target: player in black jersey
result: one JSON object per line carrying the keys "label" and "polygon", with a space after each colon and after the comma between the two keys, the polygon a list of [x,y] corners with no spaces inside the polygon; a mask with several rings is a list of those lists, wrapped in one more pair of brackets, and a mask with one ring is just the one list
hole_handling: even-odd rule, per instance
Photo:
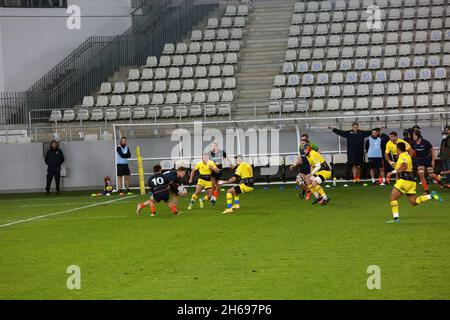
{"label": "player in black jersey", "polygon": [[431,178],[442,186],[442,183],[439,178],[434,171],[436,155],[435,151],[431,143],[427,140],[423,138],[421,132],[417,130],[415,130],[412,135],[412,140],[411,146],[414,151],[415,156],[413,157],[414,165],[417,169],[417,172],[422,184],[425,193],[429,194],[428,184],[425,176],[427,172],[430,178]]}
{"label": "player in black jersey", "polygon": [[[151,216],[155,216],[156,209],[155,208],[156,203],[164,201],[173,214],[177,215],[180,213],[177,208],[177,197],[187,194],[186,190],[180,183],[186,173],[185,167],[180,167],[176,170],[173,170],[162,173],[162,169],[160,165],[155,165],[153,169],[155,174],[149,178],[148,183],[152,194],[150,199],[143,203],[138,203],[136,211],[137,215],[139,215],[141,210],[147,206],[150,206]],[[171,194],[174,195],[171,200]]]}
{"label": "player in black jersey", "polygon": [[220,190],[219,181],[222,180],[222,171],[224,160],[231,164],[232,163],[228,160],[226,152],[224,150],[220,150],[218,144],[215,140],[211,145],[210,155],[210,159],[214,162],[219,170],[219,173],[213,172],[211,175],[211,180],[213,192],[213,197],[212,195],[211,201],[216,202],[219,195]]}

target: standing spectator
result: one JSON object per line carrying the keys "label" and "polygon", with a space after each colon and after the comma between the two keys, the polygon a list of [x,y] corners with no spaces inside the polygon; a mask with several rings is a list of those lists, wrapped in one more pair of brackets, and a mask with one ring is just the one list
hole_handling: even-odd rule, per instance
{"label": "standing spectator", "polygon": [[118,190],[121,196],[125,195],[125,191],[123,190],[123,186],[122,177],[126,178],[125,179],[125,184],[127,195],[131,195],[129,187],[129,183],[130,171],[128,163],[128,159],[132,157],[128,146],[127,145],[127,138],[123,136],[120,140],[120,143],[116,150],[116,158],[118,182]]}
{"label": "standing spectator", "polygon": [[449,137],[450,126],[446,126],[444,130],[441,144],[439,158],[441,159],[442,163],[442,174],[446,174],[446,181],[447,185],[450,184],[450,135]]}
{"label": "standing spectator", "polygon": [[50,148],[47,152],[45,158],[45,162],[48,167],[47,170],[47,175],[46,192],[47,196],[50,192],[50,187],[54,176],[55,180],[56,192],[58,195],[60,191],[60,180],[61,164],[65,161],[63,153],[59,148],[59,146],[56,140],[52,140],[50,144]]}
{"label": "standing spectator", "polygon": [[366,141],[365,148],[367,152],[371,178],[372,180],[372,184],[376,183],[375,175],[378,170],[379,173],[379,177],[378,181],[380,185],[385,185],[385,174],[383,162],[382,140],[380,136],[382,131],[378,128],[374,128],[371,135]]}
{"label": "standing spectator", "polygon": [[353,182],[360,182],[361,165],[362,165],[364,158],[364,139],[371,135],[371,131],[367,131],[359,130],[359,126],[356,122],[352,124],[352,129],[348,131],[344,131],[334,128],[328,127],[336,134],[342,137],[347,139],[347,165],[352,167],[353,178]]}

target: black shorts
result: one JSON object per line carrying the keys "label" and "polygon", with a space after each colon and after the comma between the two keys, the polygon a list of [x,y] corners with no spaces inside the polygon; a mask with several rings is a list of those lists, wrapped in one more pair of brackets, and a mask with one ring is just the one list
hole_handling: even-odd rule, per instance
{"label": "black shorts", "polygon": [[380,156],[380,158],[368,158],[369,168],[372,169],[378,169],[383,168],[383,160]]}
{"label": "black shorts", "polygon": [[361,166],[363,163],[363,155],[362,153],[360,154],[349,154],[348,157],[348,162],[347,160],[348,165],[355,166]]}
{"label": "black shorts", "polygon": [[212,172],[211,177],[216,179],[217,180],[221,180],[222,178],[222,171],[221,169],[218,173],[214,172]]}
{"label": "black shorts", "polygon": [[121,177],[122,176],[130,176],[130,170],[128,164],[117,164],[117,176]]}
{"label": "black shorts", "polygon": [[168,190],[164,190],[153,194],[152,195],[153,200],[158,203],[161,201],[168,202],[170,198],[170,194]]}
{"label": "black shorts", "polygon": [[428,168],[432,167],[432,159],[431,157],[427,157],[429,158],[419,159],[415,158],[414,161],[414,166],[417,167],[422,167]]}
{"label": "black shorts", "polygon": [[309,164],[304,163],[303,162],[300,166],[299,172],[305,175],[307,175],[311,173],[311,168]]}

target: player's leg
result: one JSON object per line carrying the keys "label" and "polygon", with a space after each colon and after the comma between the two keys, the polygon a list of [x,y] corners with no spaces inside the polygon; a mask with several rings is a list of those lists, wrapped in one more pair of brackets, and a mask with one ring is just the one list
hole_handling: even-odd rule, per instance
{"label": "player's leg", "polygon": [[376,182],[375,176],[376,174],[376,170],[373,166],[371,169],[370,167],[370,174],[371,176],[372,184],[375,184]]}
{"label": "player's leg", "polygon": [[[227,190],[226,196],[227,198],[227,209],[224,211],[223,212],[224,214],[233,212],[233,197],[239,196],[237,194],[237,189],[239,189],[238,185]],[[239,202],[239,197],[238,200]]]}
{"label": "player's leg", "polygon": [[320,171],[313,177],[312,182],[312,189],[316,198],[313,204],[320,203],[318,204],[326,205],[329,201],[329,199],[321,185],[326,179],[326,178],[331,176],[331,172],[325,171]]}
{"label": "player's leg", "polygon": [[381,185],[385,185],[385,175],[384,162],[381,158],[379,162],[380,167],[379,170],[380,174],[379,179],[379,184]]}
{"label": "player's leg", "polygon": [[46,182],[46,193],[49,194],[50,192],[51,183],[53,179],[53,171],[49,169],[48,169],[47,173]]}
{"label": "player's leg", "polygon": [[433,167],[432,166],[428,166],[426,169],[426,171],[429,177],[433,179],[436,183],[440,185],[441,188],[444,188],[445,186],[445,185],[442,181],[440,177],[436,174]]}
{"label": "player's leg", "polygon": [[428,184],[425,177],[425,166],[418,166],[417,168],[417,172],[420,180],[422,184],[422,187],[425,193],[429,193]]}
{"label": "player's leg", "polygon": [[191,198],[189,206],[188,205],[188,210],[190,210],[192,209],[195,202],[198,198],[198,196],[203,189],[203,186],[201,184],[197,184],[196,187],[196,189],[194,193]]}
{"label": "player's leg", "polygon": [[122,176],[119,176],[117,177],[118,181],[117,179],[118,190],[116,191],[121,192],[122,192],[122,181],[123,183],[122,178]]}
{"label": "player's leg", "polygon": [[204,201],[206,201],[210,200],[211,203],[214,207],[216,200],[216,199],[213,194],[214,193],[213,189],[214,190],[212,185],[206,189],[206,194],[204,198]]}
{"label": "player's leg", "polygon": [[357,166],[354,164],[352,164],[352,170],[353,182],[356,183],[357,181],[357,172],[358,174]]}
{"label": "player's leg", "polygon": [[176,195],[171,195],[170,198],[169,196],[165,202],[165,203],[167,206],[171,211],[174,215],[178,215],[182,212],[179,212],[177,206],[178,200],[178,196]]}
{"label": "player's leg", "polygon": [[307,193],[311,194],[306,183],[305,176],[303,173],[299,173],[296,178],[296,184],[302,189],[302,193],[301,193],[297,195],[302,198],[306,198]]}
{"label": "player's leg", "polygon": [[154,196],[153,194],[150,199],[142,203],[140,203],[137,205],[136,214],[139,215],[140,215],[141,210],[148,206],[150,206],[150,213],[152,217],[155,216],[156,212],[156,208],[155,206],[157,202],[155,201]]}
{"label": "player's leg", "polygon": [[217,174],[217,178],[212,176],[211,178],[212,190],[211,203],[215,203],[216,202],[219,195],[220,188],[219,183],[219,177]]}
{"label": "player's leg", "polygon": [[[391,211],[393,216],[393,220],[385,221],[388,223],[398,223],[400,222],[399,213],[399,209],[398,200],[401,196],[403,194],[400,190],[395,187],[391,190],[390,203]],[[398,181],[397,184],[395,185],[398,185]]]}

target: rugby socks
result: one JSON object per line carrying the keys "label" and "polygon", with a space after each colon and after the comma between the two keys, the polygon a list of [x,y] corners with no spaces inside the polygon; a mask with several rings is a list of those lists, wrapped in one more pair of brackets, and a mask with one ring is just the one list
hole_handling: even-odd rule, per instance
{"label": "rugby socks", "polygon": [[417,205],[420,205],[427,201],[431,200],[432,198],[432,196],[430,195],[424,195],[417,197],[416,200]]}
{"label": "rugby socks", "polygon": [[155,204],[152,202],[150,202],[150,210],[152,215],[154,215],[156,211]]}
{"label": "rugby socks", "polygon": [[193,194],[191,198],[190,204],[193,205],[197,199],[199,197],[195,194]]}
{"label": "rugby socks", "polygon": [[423,179],[422,184],[422,186],[425,192],[429,192],[428,184],[426,180],[427,179]]}
{"label": "rugby socks", "polygon": [[219,190],[215,190],[213,194],[213,195],[216,200],[219,196]]}
{"label": "rugby socks", "polygon": [[235,205],[239,205],[239,196],[238,195],[234,195],[234,201]]}
{"label": "rugby socks", "polygon": [[328,198],[323,189],[320,185],[317,185],[316,187],[316,191],[319,193],[320,197],[321,197],[326,200],[327,198],[328,200]]}
{"label": "rugby socks", "polygon": [[314,195],[317,200],[320,196],[316,189],[316,188],[313,187],[313,185],[309,185],[308,187]]}
{"label": "rugby socks", "polygon": [[232,208],[233,196],[231,193],[227,193],[227,209],[231,209]]}
{"label": "rugby socks", "polygon": [[398,219],[399,217],[399,210],[398,201],[394,200],[395,201],[391,201],[390,204],[392,212],[394,219]]}
{"label": "rugby socks", "polygon": [[178,214],[177,206],[176,205],[172,205],[170,208],[173,214]]}

